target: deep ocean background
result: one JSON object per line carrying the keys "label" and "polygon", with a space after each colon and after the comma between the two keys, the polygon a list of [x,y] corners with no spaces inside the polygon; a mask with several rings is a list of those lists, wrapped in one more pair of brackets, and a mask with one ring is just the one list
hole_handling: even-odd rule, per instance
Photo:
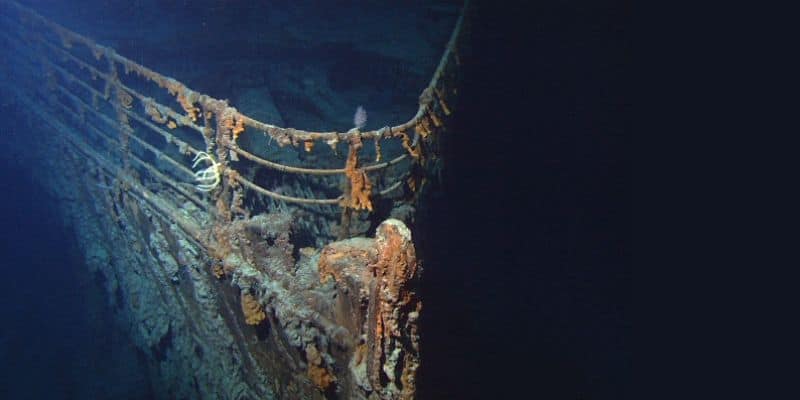
{"label": "deep ocean background", "polygon": [[[446,167],[441,196],[433,201],[426,217],[426,230],[417,236],[426,257],[423,293],[423,369],[420,376],[420,399],[538,398],[543,399],[629,399],[632,380],[631,252],[629,127],[630,97],[627,85],[630,57],[628,3],[562,1],[548,4],[474,2],[470,52],[463,56],[463,80],[454,131],[446,138]],[[144,371],[123,333],[115,329],[97,284],[86,274],[69,226],[63,225],[50,196],[36,185],[11,153],[0,156],[0,244],[3,256],[0,295],[0,399],[149,398]],[[0,147],[4,136],[15,130],[8,124],[0,130]]]}
{"label": "deep ocean background", "polygon": [[443,324],[422,340],[436,351],[426,354],[428,369],[422,374],[425,386],[437,398],[623,399],[632,396],[631,235],[631,172],[629,127],[630,99],[627,83],[630,54],[628,38],[630,4],[626,2],[564,2],[542,4],[479,4],[473,37],[473,54],[465,64],[459,121],[448,147],[448,169],[444,182],[445,200],[439,205],[433,237],[443,243],[426,272],[425,317]]}

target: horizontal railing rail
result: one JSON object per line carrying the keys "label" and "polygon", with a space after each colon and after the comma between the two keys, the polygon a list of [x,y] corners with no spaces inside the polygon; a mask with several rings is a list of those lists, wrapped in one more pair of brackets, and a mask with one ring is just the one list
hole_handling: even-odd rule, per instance
{"label": "horizontal railing rail", "polygon": [[[455,72],[459,63],[458,46],[464,18],[463,11],[458,19],[431,79],[420,95],[417,111],[411,119],[399,125],[364,131],[354,128],[344,132],[319,132],[280,127],[257,120],[239,112],[225,101],[194,91],[176,79],[158,73],[117,53],[113,48],[101,45],[87,37],[72,31],[11,0],[0,0],[0,5],[10,12],[3,12],[3,23],[14,28],[1,33],[9,43],[20,44],[14,50],[42,69],[41,81],[55,99],[53,112],[71,115],[74,123],[83,126],[106,142],[108,149],[119,148],[123,169],[135,166],[190,201],[208,210],[209,204],[202,192],[210,192],[216,206],[229,210],[243,198],[242,188],[281,202],[306,205],[337,206],[347,209],[373,211],[372,198],[392,195],[406,184],[411,193],[419,188],[409,182],[432,155],[424,151],[424,143],[441,130],[452,111],[449,104],[456,95]],[[300,152],[313,152],[315,142],[324,142],[337,154],[340,143],[349,147],[344,167],[293,165],[264,156],[256,149],[245,148],[237,139],[243,134],[249,135],[262,133],[281,148],[289,146]],[[280,172],[314,177],[321,191],[303,191],[313,197],[302,197],[278,190],[267,189],[242,172],[243,162]],[[162,171],[141,155],[134,154],[129,147],[132,143],[170,166],[169,171]],[[358,154],[367,140],[374,141],[376,158],[371,162],[364,162]],[[398,144],[391,147],[402,151],[386,161],[381,161],[381,142],[389,140]],[[204,172],[192,171],[184,156],[205,157]],[[161,137],[170,146],[164,147],[148,139],[138,128],[147,130]],[[344,183],[325,180],[325,176],[344,176]],[[163,102],[171,97],[181,108],[173,108]],[[191,190],[190,179],[198,179],[197,192]],[[85,122],[88,114],[103,126]],[[147,86],[153,84],[166,92],[155,92]],[[342,195],[324,199],[336,190],[340,190]],[[317,165],[333,160],[316,158]],[[119,138],[111,138],[113,130],[118,132]],[[219,203],[222,196],[228,204]],[[400,170],[386,172],[395,167]]]}

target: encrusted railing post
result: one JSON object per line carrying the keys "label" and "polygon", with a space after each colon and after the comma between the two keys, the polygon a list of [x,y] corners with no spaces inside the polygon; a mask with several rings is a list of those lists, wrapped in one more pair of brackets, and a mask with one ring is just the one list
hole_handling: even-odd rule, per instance
{"label": "encrusted railing post", "polygon": [[420,364],[418,322],[422,305],[418,290],[421,266],[417,258],[410,231],[403,222],[390,218],[377,227],[375,239],[358,238],[335,242],[323,248],[319,260],[319,275],[323,284],[333,279],[337,292],[336,301],[332,306],[334,322],[348,330],[356,340],[347,361],[349,377],[342,379],[342,386],[351,385],[350,391],[362,390],[377,393],[379,399],[412,399],[416,391],[416,376]]}

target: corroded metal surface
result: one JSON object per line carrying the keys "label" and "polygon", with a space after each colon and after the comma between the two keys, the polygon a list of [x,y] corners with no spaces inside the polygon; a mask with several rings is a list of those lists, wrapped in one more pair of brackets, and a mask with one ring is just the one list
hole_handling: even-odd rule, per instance
{"label": "corroded metal surface", "polygon": [[[12,27],[0,36],[13,56],[3,70],[16,78],[12,101],[25,113],[31,132],[49,132],[23,150],[37,162],[37,175],[63,202],[63,212],[74,226],[89,268],[104,283],[111,303],[151,367],[153,383],[161,398],[235,399],[280,398],[412,399],[416,393],[417,370],[421,362],[418,320],[422,305],[418,287],[422,269],[410,230],[420,195],[438,169],[438,136],[445,133],[454,104],[462,19],[458,23],[429,85],[421,93],[418,112],[405,124],[362,132],[357,127],[345,132],[311,132],[265,124],[238,112],[225,101],[214,99],[134,62],[11,1],[2,0],[3,24]],[[238,143],[240,135],[264,135],[288,151],[318,153],[319,166],[293,165],[282,159],[268,159],[262,149],[248,149]],[[288,176],[280,188],[266,189],[258,179],[263,169]],[[367,145],[374,145],[374,158],[366,159],[361,152]],[[396,149],[399,153],[383,158],[382,149]],[[334,154],[346,154],[344,165]],[[374,229],[374,238],[363,234]]]}

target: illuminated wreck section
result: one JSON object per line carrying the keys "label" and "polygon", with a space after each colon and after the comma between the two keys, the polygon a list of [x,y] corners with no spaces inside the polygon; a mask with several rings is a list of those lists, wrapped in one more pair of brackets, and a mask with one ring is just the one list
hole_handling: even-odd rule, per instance
{"label": "illuminated wreck section", "polygon": [[[434,76],[419,98],[419,111],[405,124],[372,131],[311,132],[269,125],[245,116],[227,103],[197,92],[61,26],[12,1],[1,1],[8,72],[16,82],[13,102],[25,111],[30,132],[38,132],[26,152],[37,159],[39,178],[63,198],[64,211],[77,233],[90,270],[103,284],[119,319],[146,357],[157,397],[240,399],[280,398],[413,399],[421,358],[418,323],[423,304],[418,289],[422,265],[415,252],[412,224],[421,200],[438,171],[437,144],[451,118],[462,23],[458,21]],[[304,163],[297,163],[297,154],[304,154]]]}

